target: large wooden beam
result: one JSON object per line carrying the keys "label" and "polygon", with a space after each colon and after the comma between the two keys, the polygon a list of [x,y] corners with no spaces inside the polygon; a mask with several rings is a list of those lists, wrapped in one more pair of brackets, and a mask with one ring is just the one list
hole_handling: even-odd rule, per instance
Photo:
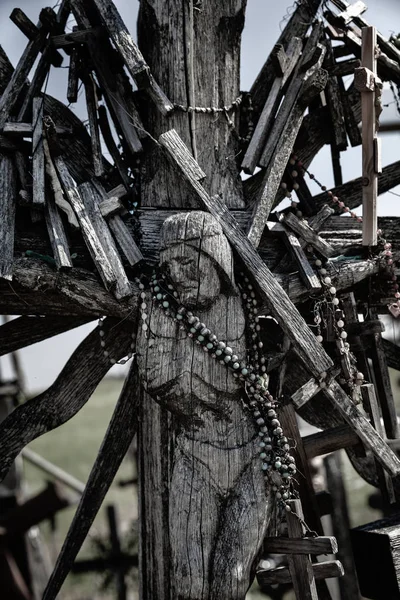
{"label": "large wooden beam", "polygon": [[8,280],[12,280],[13,265],[14,243],[15,219],[17,199],[16,178],[15,166],[10,155],[0,155],[0,257],[0,277]]}
{"label": "large wooden beam", "polygon": [[42,341],[90,322],[92,318],[66,317],[42,317],[22,316],[15,319],[11,320],[0,326],[0,356],[16,351],[38,342]]}

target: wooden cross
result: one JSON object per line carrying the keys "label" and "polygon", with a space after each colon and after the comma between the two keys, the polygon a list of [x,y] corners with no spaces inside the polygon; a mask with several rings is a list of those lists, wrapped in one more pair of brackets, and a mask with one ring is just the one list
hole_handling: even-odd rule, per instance
{"label": "wooden cross", "polygon": [[375,27],[370,26],[362,28],[362,66],[355,70],[355,86],[361,92],[362,108],[362,143],[363,211],[363,231],[362,242],[364,246],[373,246],[377,244],[377,209],[378,175],[381,171],[380,160],[380,150],[377,135],[381,89],[382,85],[377,75],[377,66],[376,61],[377,55],[376,32]]}

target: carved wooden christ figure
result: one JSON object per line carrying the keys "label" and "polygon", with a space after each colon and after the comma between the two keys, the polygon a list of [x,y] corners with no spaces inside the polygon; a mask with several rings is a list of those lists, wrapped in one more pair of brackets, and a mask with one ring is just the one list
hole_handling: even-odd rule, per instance
{"label": "carved wooden christ figure", "polygon": [[[144,387],[152,398],[173,413],[176,437],[170,486],[169,509],[169,533],[172,557],[174,598],[189,600],[225,600],[243,599],[249,585],[252,567],[264,536],[271,508],[269,493],[266,489],[258,455],[257,435],[250,415],[243,407],[243,387],[224,366],[216,361],[188,337],[185,331],[147,295],[142,308],[148,315],[144,329],[140,329],[137,341],[137,359]],[[162,227],[160,260],[162,269],[168,269],[171,282],[179,296],[180,302],[203,322],[221,340],[225,340],[239,358],[246,358],[245,322],[240,295],[235,285],[232,252],[219,224],[207,213],[193,211],[168,218]]]}

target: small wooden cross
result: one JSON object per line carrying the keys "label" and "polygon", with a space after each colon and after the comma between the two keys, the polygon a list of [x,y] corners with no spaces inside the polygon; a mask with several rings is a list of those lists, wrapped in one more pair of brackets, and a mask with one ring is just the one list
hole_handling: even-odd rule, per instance
{"label": "small wooden cross", "polygon": [[363,231],[362,242],[364,246],[373,246],[377,244],[377,206],[378,184],[378,174],[382,171],[380,163],[380,149],[377,135],[379,115],[381,111],[380,106],[381,89],[382,85],[380,80],[377,76],[377,70],[376,59],[377,55],[376,32],[375,27],[370,26],[362,28],[362,67],[355,69],[355,86],[361,92],[362,108],[362,139],[363,201]]}

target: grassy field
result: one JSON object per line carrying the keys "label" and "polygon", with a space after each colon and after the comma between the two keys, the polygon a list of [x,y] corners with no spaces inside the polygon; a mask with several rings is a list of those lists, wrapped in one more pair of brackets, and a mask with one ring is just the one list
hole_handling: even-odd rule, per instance
{"label": "grassy field", "polygon": [[[122,384],[122,380],[106,379],[100,385],[91,399],[76,417],[61,427],[34,441],[29,447],[84,482],[87,478],[109,421]],[[137,515],[136,487],[131,485],[123,488],[118,487],[118,481],[131,479],[134,474],[134,462],[126,457],[109,492],[87,540],[80,554],[80,558],[94,556],[98,552],[94,542],[97,538],[107,536],[106,504],[112,503],[117,506],[121,532],[125,537]],[[352,527],[380,518],[379,512],[369,508],[366,501],[373,489],[357,476],[343,452],[343,460],[345,468],[345,481],[348,497]],[[104,576],[90,574],[86,576],[70,576],[64,587],[62,600],[111,600],[116,597],[112,590],[101,590]],[[57,528],[55,534],[50,535],[48,525],[42,528],[48,541],[53,560],[61,546],[76,507],[61,511],[57,517]],[[26,463],[24,467],[25,481],[31,494],[43,488],[47,477],[36,468]],[[267,597],[258,593],[256,584],[247,596],[248,600],[263,600]],[[133,588],[130,600],[135,600],[137,596]],[[288,594],[284,600],[292,600],[293,594]]]}

